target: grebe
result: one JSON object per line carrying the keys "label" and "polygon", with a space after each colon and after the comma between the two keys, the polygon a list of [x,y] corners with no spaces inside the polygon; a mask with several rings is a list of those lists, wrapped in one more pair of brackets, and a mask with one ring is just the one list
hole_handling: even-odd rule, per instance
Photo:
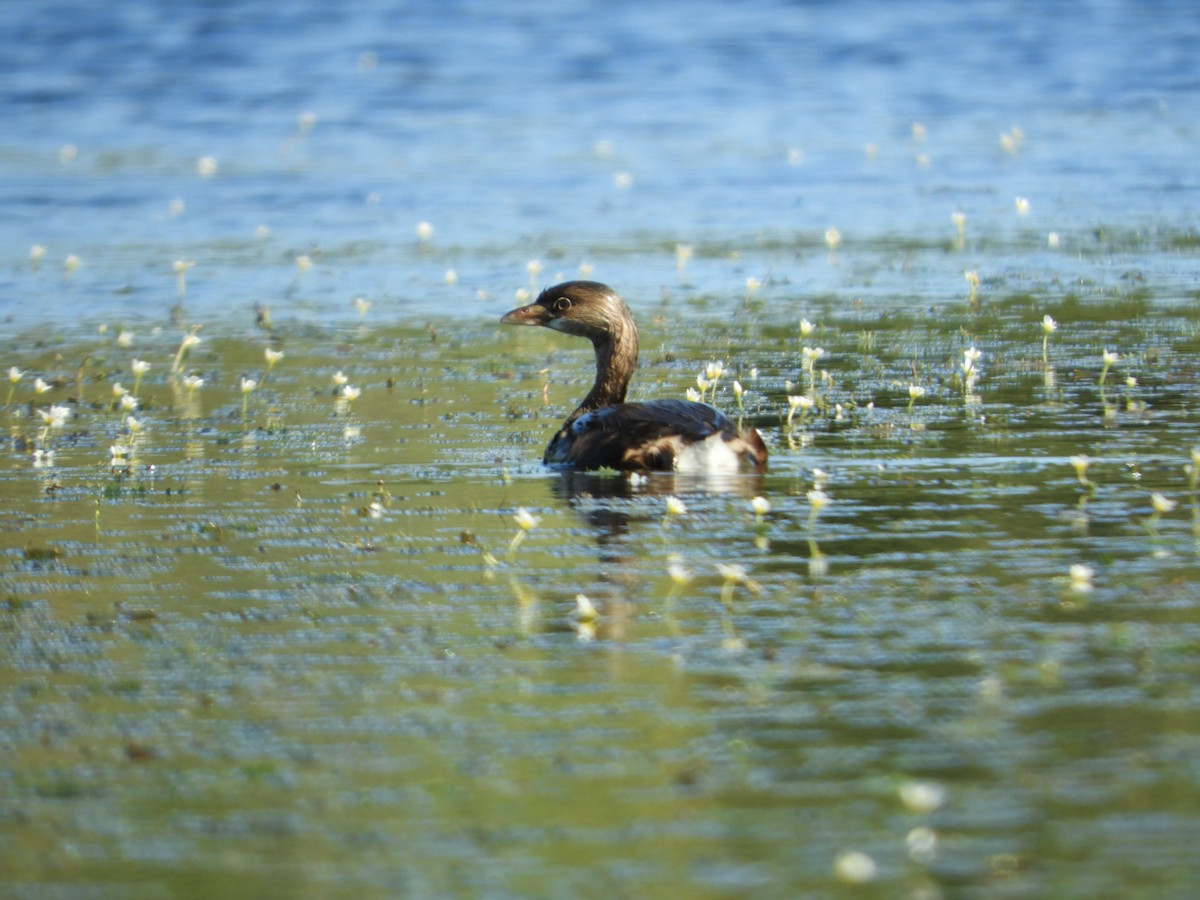
{"label": "grebe", "polygon": [[660,470],[687,472],[730,472],[744,460],[760,471],[766,466],[767,449],[755,428],[741,431],[729,417],[708,404],[674,399],[624,403],[638,354],[638,333],[632,314],[620,296],[607,285],[590,281],[570,281],[545,289],[533,304],[511,310],[500,319],[503,324],[538,325],[593,341],[597,374],[592,388],[548,445],[543,463],[579,469]]}

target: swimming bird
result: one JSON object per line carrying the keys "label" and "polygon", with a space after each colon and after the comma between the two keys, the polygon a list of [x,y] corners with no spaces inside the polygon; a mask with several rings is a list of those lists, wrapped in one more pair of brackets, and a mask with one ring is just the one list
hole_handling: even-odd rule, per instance
{"label": "swimming bird", "polygon": [[604,468],[639,471],[654,470],[705,473],[734,472],[743,461],[762,471],[767,463],[767,448],[756,429],[740,430],[730,418],[709,404],[673,399],[626,403],[625,397],[638,357],[638,331],[632,314],[623,299],[609,286],[595,281],[568,281],[543,290],[535,302],[504,314],[501,323],[544,326],[563,333],[588,338],[595,350],[596,376],[592,388],[549,443],[542,462],[548,465],[586,470]]}

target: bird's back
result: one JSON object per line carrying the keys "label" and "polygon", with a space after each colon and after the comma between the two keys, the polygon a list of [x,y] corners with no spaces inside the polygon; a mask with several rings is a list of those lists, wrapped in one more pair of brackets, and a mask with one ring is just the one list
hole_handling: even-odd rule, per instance
{"label": "bird's back", "polygon": [[549,444],[544,463],[586,469],[707,471],[736,469],[744,459],[760,470],[766,465],[767,449],[754,428],[741,432],[733,421],[710,405],[683,400],[668,399],[638,403],[623,403],[585,412],[568,421]]}

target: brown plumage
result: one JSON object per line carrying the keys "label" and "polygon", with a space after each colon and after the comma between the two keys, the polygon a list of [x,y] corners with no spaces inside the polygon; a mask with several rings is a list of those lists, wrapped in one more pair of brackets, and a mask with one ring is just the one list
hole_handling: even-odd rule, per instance
{"label": "brown plumage", "polygon": [[550,442],[544,457],[544,463],[585,469],[656,470],[719,466],[726,460],[744,460],[761,471],[766,465],[767,449],[755,428],[740,431],[735,423],[717,409],[706,404],[673,399],[631,403],[623,402],[638,359],[638,332],[631,312],[618,294],[603,283],[572,280],[544,290],[533,304],[509,311],[500,321],[507,324],[538,325],[591,340],[595,351],[596,375],[593,387]]}

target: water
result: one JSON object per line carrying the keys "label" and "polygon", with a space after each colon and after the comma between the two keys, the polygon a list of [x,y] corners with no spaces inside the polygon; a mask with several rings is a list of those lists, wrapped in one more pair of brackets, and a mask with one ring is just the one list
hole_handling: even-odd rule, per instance
{"label": "water", "polygon": [[[72,4],[1,8],[0,367],[25,371],[3,413],[0,609],[0,870],[3,896],[633,896],[1186,897],[1196,883],[1200,511],[1186,467],[1197,443],[1196,45],[1200,22],[1186,5],[1094,3],[1073,13],[1025,4],[577,4],[562,5]],[[674,478],[562,477],[539,467],[543,445],[591,379],[588,348],[562,335],[495,324],[525,291],[586,266],[627,296],[643,328],[635,396],[680,396],[711,358],[727,364],[716,402],[734,415],[733,377],[773,451],[769,473],[714,484]],[[822,346],[817,409],[786,424],[787,397],[807,391],[800,345]],[[133,387],[130,358],[148,359],[132,435],[113,406],[112,383]],[[978,381],[965,386],[960,363],[971,345],[983,351]],[[332,396],[338,370],[363,390],[350,405]],[[511,553],[518,507],[541,520]],[[856,886],[853,851],[871,858],[874,878]],[[63,426],[45,430],[38,409],[69,407]],[[182,334],[203,337],[171,374]],[[591,625],[575,614],[579,592],[600,610]],[[831,501],[814,517],[809,492],[819,483]],[[1042,315],[1060,322],[1042,359]],[[748,582],[726,581],[717,565],[742,565]],[[772,503],[761,523],[748,504],[758,494]],[[264,380],[266,346],[285,354]],[[1120,354],[1099,386],[1104,349]],[[179,286],[173,262],[194,261]]]}

